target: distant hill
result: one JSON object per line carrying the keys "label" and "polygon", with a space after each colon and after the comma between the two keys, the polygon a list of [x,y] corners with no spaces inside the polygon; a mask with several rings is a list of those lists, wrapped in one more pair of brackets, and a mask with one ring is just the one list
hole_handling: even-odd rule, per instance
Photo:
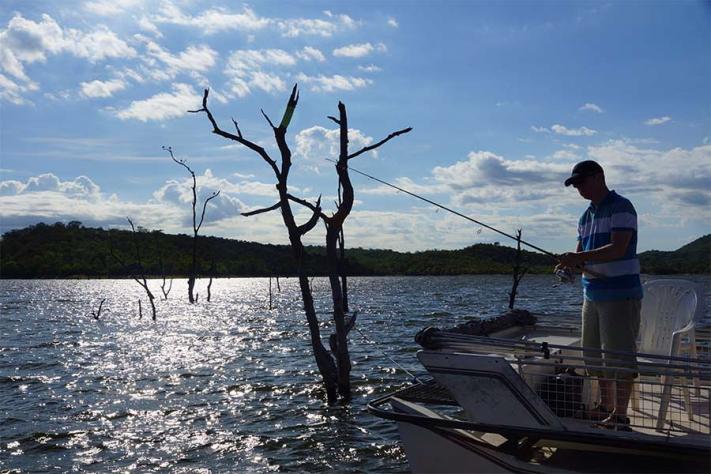
{"label": "distant hill", "polygon": [[711,273],[711,233],[689,243],[674,251],[660,251],[654,250],[641,253],[639,257],[642,268],[645,273],[660,274],[691,273]]}
{"label": "distant hill", "polygon": [[[77,221],[67,224],[39,224],[5,233],[0,241],[0,278],[11,278],[127,277],[127,272],[112,259],[108,251],[109,245],[128,263],[133,262],[133,234],[128,231],[84,227]],[[433,250],[418,252],[403,252],[354,248],[347,248],[347,270],[349,275],[440,275],[510,273],[515,254],[515,248],[493,244],[478,244],[458,250]],[[213,237],[199,237],[200,270],[205,275],[208,271],[215,256],[215,276],[294,276],[295,263],[288,246],[266,244]],[[186,235],[174,235],[142,230],[134,236],[140,244],[144,267],[149,275],[157,276],[161,274],[161,253],[165,274],[171,276],[185,276],[190,264],[191,237]],[[650,251],[640,255],[644,273],[711,273],[711,235],[707,235],[673,252]],[[304,264],[309,274],[322,275],[326,273],[325,248],[315,246],[306,248],[309,255]],[[550,257],[535,252],[523,251],[524,259],[532,273],[550,273],[554,262]]]}

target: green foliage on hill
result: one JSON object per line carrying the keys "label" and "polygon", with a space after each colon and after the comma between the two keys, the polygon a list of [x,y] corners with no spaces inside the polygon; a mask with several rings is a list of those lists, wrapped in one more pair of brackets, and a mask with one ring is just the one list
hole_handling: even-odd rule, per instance
{"label": "green foliage on hill", "polygon": [[[186,276],[190,265],[191,236],[165,234],[159,231],[147,231],[141,228],[135,235],[128,231],[84,227],[77,221],[67,224],[40,224],[8,232],[0,239],[0,277],[5,278],[126,277],[137,270],[133,240],[139,243],[144,272],[148,275],[161,276],[160,258],[162,253],[166,276]],[[438,275],[510,273],[515,254],[515,248],[493,244],[478,244],[459,250],[436,250],[408,253],[389,250],[347,249],[347,272],[351,275]],[[207,277],[213,258],[215,262],[215,276],[291,276],[295,274],[295,262],[288,246],[264,244],[213,237],[199,237],[198,246],[200,274]],[[672,252],[645,252],[640,256],[644,273],[711,273],[711,234]],[[309,274],[322,275],[326,273],[325,247],[307,247],[308,256],[304,263]],[[550,257],[537,253],[524,251],[524,260],[532,273],[550,273],[554,262]],[[112,258],[109,251],[110,246],[129,268],[123,267]]]}
{"label": "green foliage on hill", "polygon": [[642,268],[646,273],[661,274],[688,273],[711,273],[711,233],[689,243],[674,251],[659,251],[653,250],[640,254],[640,261]]}

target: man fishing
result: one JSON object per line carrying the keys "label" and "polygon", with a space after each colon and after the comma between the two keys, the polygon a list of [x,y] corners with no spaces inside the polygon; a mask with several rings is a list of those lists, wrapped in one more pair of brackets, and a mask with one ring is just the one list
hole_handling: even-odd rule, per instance
{"label": "man fishing", "polygon": [[[630,421],[627,412],[633,380],[636,376],[636,360],[634,355],[639,328],[642,291],[639,274],[640,267],[636,252],[637,238],[637,214],[631,202],[607,187],[602,167],[596,161],[586,160],[575,165],[569,178],[565,179],[565,186],[573,186],[590,204],[581,217],[578,224],[578,238],[576,251],[560,255],[556,271],[583,267],[582,281],[584,298],[582,310],[582,346],[605,351],[620,351],[624,353],[586,353],[590,373],[599,377],[601,400],[590,412],[591,418],[600,421],[600,426],[614,429],[629,430]],[[626,370],[613,370],[622,367]]]}

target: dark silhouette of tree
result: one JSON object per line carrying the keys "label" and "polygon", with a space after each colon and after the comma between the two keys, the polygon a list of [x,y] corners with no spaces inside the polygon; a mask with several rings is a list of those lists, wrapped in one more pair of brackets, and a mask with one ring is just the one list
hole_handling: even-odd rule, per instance
{"label": "dark silhouette of tree", "polygon": [[[352,209],[354,198],[353,188],[348,175],[348,160],[368,151],[373,150],[398,135],[409,132],[410,128],[395,132],[379,142],[351,154],[348,153],[348,132],[346,106],[339,102],[339,118],[329,117],[340,126],[340,152],[336,168],[341,192],[336,212],[329,217],[321,211],[320,198],[314,204],[290,194],[288,190],[288,177],[292,163],[290,150],[286,140],[286,132],[298,102],[299,95],[296,84],[292,90],[279,127],[275,125],[262,109],[262,114],[271,127],[281,156],[281,167],[270,156],[264,148],[244,138],[237,122],[233,118],[236,134],[223,131],[208,108],[207,103],[209,90],[205,90],[201,109],[190,112],[205,112],[213,128],[213,133],[242,144],[257,153],[272,169],[277,180],[278,202],[269,207],[243,213],[246,217],[279,209],[288,233],[293,255],[296,261],[298,277],[311,338],[312,349],[325,387],[329,404],[335,403],[339,396],[345,401],[350,400],[350,363],[346,335],[355,322],[354,316],[346,322],[343,304],[342,259],[336,250],[344,222]],[[331,288],[336,334],[330,338],[331,354],[326,350],[322,342],[318,320],[314,309],[312,289],[304,266],[306,251],[301,238],[316,225],[320,218],[327,225],[326,248],[327,271]],[[312,210],[312,216],[306,223],[299,225],[295,221],[291,205],[293,201]]]}
{"label": "dark silhouette of tree", "polygon": [[193,294],[196,279],[197,269],[197,247],[198,233],[204,221],[207,204],[219,195],[220,191],[213,192],[203,203],[201,216],[198,223],[196,210],[197,202],[197,194],[196,177],[194,171],[186,164],[185,160],[180,160],[176,159],[173,153],[172,147],[163,146],[162,148],[169,152],[171,158],[174,162],[183,167],[188,171],[192,178],[192,226],[193,234],[192,257],[192,263],[188,281],[188,298],[190,303],[197,303],[197,296]]}
{"label": "dark silhouette of tree", "polygon": [[215,274],[216,270],[216,264],[214,256],[214,254],[211,259],[211,264],[209,274],[209,281],[207,287],[207,302],[211,302],[211,287],[213,283],[213,278]]}
{"label": "dark silhouette of tree", "polygon": [[[109,239],[109,251],[114,260],[143,288],[146,293],[150,303],[152,311],[152,319],[156,321],[156,310],[154,302],[154,296],[149,289],[141,255],[141,246],[137,237],[137,232],[131,219],[127,218],[132,230],[135,263],[129,267],[120,256],[116,253]],[[140,312],[141,302],[139,298],[139,311],[142,318],[142,312]]]}
{"label": "dark silhouette of tree", "polygon": [[509,293],[509,309],[513,309],[514,307],[518,287],[520,282],[527,272],[529,268],[522,265],[522,260],[521,239],[522,229],[517,229],[516,234],[517,246],[513,268],[512,279],[512,287]]}
{"label": "dark silhouette of tree", "polygon": [[107,298],[103,298],[100,302],[97,311],[92,311],[91,314],[94,319],[98,320],[100,317],[103,305],[106,299]]}
{"label": "dark silhouette of tree", "polygon": [[340,101],[338,104],[339,118],[329,116],[339,127],[340,148],[339,157],[335,167],[338,175],[339,200],[336,212],[332,216],[320,215],[326,225],[326,240],[328,272],[332,295],[333,307],[333,316],[336,328],[335,345],[332,337],[331,348],[335,355],[338,369],[338,385],[339,395],[346,400],[350,400],[350,373],[351,367],[346,336],[355,323],[355,313],[348,322],[345,318],[347,303],[347,282],[343,264],[344,256],[344,249],[343,226],[345,221],[352,209],[354,201],[354,191],[348,172],[348,161],[368,151],[372,151],[393,138],[411,131],[410,127],[391,133],[384,139],[376,143],[349,154],[348,145],[348,122],[346,106]]}
{"label": "dark silhouette of tree", "polygon": [[165,271],[164,258],[162,248],[159,252],[159,260],[161,275],[162,279],[161,290],[164,296],[164,300],[167,300],[172,287],[173,282],[173,278],[170,278],[169,284],[166,289],[166,276]]}

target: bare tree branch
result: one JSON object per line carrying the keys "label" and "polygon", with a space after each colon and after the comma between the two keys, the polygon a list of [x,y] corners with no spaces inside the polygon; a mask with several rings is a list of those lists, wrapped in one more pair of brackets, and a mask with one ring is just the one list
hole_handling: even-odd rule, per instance
{"label": "bare tree branch", "polygon": [[277,209],[281,206],[281,202],[278,202],[273,205],[268,207],[269,208],[263,208],[241,213],[241,215],[245,216],[246,217],[255,215],[272,211]]}
{"label": "bare tree branch", "polygon": [[356,157],[365,152],[370,151],[377,148],[393,138],[405,133],[407,133],[412,130],[412,126],[404,129],[394,132],[390,134],[384,139],[376,143],[377,144],[367,146],[356,152],[347,156],[349,160]]}
{"label": "bare tree branch", "polygon": [[333,116],[329,116],[331,115],[327,116],[327,118],[333,121],[337,124],[340,125],[340,121],[336,118]]}
{"label": "bare tree branch", "polygon": [[264,117],[267,121],[271,127],[272,129],[276,128],[268,116],[264,111],[263,109],[260,109],[261,112]]}
{"label": "bare tree branch", "polygon": [[182,166],[190,173],[193,178],[194,182],[195,180],[195,174],[191,168],[186,164],[185,160],[180,160],[176,159],[173,153],[172,147],[170,146],[162,146],[162,149],[168,151],[170,155],[172,160],[176,163]]}
{"label": "bare tree branch", "polygon": [[231,119],[234,125],[237,132],[239,138],[242,138],[242,134],[237,122],[233,117],[232,119]]}
{"label": "bare tree branch", "polygon": [[193,113],[205,112],[213,127],[213,133],[234,141],[236,141],[251,149],[260,155],[270,166],[278,177],[280,173],[275,161],[271,158],[263,147],[259,146],[252,142],[243,138],[236,121],[232,120],[236,127],[238,135],[231,134],[220,129],[214,117],[207,106],[207,101],[209,93],[209,89],[205,89],[201,109],[187,111]]}
{"label": "bare tree branch", "polygon": [[196,234],[198,230],[199,231],[203,223],[205,215],[206,209],[206,207],[209,201],[219,196],[220,192],[219,190],[217,191],[212,193],[212,195],[207,198],[204,202],[201,216],[200,221],[196,228]]}
{"label": "bare tree branch", "polygon": [[103,305],[106,299],[107,298],[103,298],[100,303],[97,311],[92,311],[91,313],[94,319],[98,320],[100,317]]}
{"label": "bare tree branch", "polygon": [[292,195],[287,192],[287,198],[290,200],[310,209],[311,210],[320,217],[326,221],[330,220],[330,217],[322,212],[320,206],[320,202],[321,196],[319,196],[318,200],[316,205],[312,204],[306,200]]}
{"label": "bare tree branch", "polygon": [[321,215],[321,211],[320,204],[321,197],[320,195],[314,207],[312,217],[306,223],[302,225],[297,227],[297,230],[302,236],[309,232],[312,228],[313,229],[318,222]]}

